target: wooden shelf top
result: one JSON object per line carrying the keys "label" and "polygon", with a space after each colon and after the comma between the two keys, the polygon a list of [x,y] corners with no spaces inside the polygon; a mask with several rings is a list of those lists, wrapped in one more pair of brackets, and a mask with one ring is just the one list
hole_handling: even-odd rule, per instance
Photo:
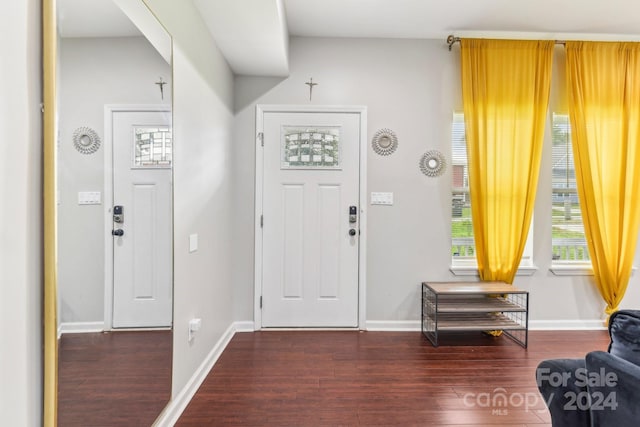
{"label": "wooden shelf top", "polygon": [[423,284],[437,294],[475,294],[526,293],[528,293],[504,282],[423,282]]}

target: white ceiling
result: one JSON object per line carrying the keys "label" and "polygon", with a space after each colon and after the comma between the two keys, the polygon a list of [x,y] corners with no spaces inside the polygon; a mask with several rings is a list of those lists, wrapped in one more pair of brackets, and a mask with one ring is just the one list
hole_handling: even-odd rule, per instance
{"label": "white ceiling", "polygon": [[57,20],[58,32],[61,38],[98,37],[122,37],[145,36],[167,63],[171,63],[171,37],[161,25],[141,0],[57,0]]}
{"label": "white ceiling", "polygon": [[[286,76],[288,72],[288,36],[440,39],[444,42],[448,34],[471,37],[488,37],[631,40],[640,40],[640,1],[635,0],[379,0],[193,0],[218,45],[236,74],[274,76]],[[59,20],[62,36],[105,36],[110,34],[127,35],[139,34],[138,30],[113,5],[112,0],[58,0]]]}
{"label": "white ceiling", "polygon": [[284,0],[289,31],[291,35],[306,36],[413,38],[429,38],[444,39],[450,33],[464,31],[559,33],[589,33],[640,34],[640,2],[634,0],[412,0]]}
{"label": "white ceiling", "polygon": [[[286,40],[279,36],[287,33],[291,36],[328,37],[398,38],[440,39],[444,41],[449,34],[480,37],[545,38],[554,39],[626,39],[640,40],[640,2],[635,0],[392,0],[195,0],[195,3],[231,67],[237,74],[282,76],[287,74]],[[284,7],[284,19],[275,19],[281,12]]]}
{"label": "white ceiling", "polygon": [[111,37],[140,36],[140,31],[112,0],[56,0],[58,31],[61,37]]}

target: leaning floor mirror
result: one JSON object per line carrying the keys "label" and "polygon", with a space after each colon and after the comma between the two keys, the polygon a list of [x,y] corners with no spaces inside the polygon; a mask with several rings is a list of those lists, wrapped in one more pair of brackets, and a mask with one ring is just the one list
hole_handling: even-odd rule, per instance
{"label": "leaning floor mirror", "polygon": [[173,170],[171,38],[141,0],[43,0],[45,123],[44,171],[45,181],[45,404],[45,425],[151,425],[171,398],[173,291],[173,251],[172,190]]}

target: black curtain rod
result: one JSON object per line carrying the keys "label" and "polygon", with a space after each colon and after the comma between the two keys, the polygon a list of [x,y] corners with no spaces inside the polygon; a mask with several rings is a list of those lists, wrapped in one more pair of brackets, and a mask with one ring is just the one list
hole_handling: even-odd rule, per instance
{"label": "black curtain rod", "polygon": [[[446,40],[447,43],[449,48],[449,51],[453,50],[452,49],[453,44],[460,42],[461,38],[460,37],[456,37],[453,35],[449,35]],[[566,41],[562,40],[555,40],[555,44],[558,44],[565,45]]]}

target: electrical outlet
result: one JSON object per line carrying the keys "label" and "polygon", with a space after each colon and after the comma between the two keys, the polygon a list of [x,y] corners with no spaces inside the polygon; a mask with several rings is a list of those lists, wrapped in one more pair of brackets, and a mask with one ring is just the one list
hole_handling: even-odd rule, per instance
{"label": "electrical outlet", "polygon": [[196,332],[200,330],[202,322],[200,318],[194,318],[189,321],[188,341],[191,342],[194,337],[195,333]]}

